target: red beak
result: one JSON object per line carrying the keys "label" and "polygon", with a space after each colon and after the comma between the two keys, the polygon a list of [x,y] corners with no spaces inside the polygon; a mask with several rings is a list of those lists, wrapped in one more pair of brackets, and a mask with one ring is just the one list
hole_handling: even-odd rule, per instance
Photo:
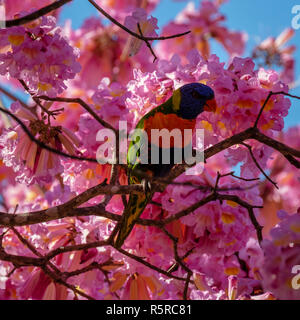
{"label": "red beak", "polygon": [[205,104],[204,111],[213,112],[215,112],[217,108],[217,105],[215,99],[213,98],[214,99],[207,100]]}

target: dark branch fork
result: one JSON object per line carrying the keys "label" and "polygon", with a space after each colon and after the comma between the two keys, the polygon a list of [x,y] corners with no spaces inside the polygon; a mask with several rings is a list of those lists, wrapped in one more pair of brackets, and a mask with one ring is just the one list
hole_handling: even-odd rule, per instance
{"label": "dark branch fork", "polygon": [[290,94],[283,91],[280,91],[276,92],[270,91],[260,110],[258,115],[254,124],[254,127],[257,127],[261,116],[264,110],[264,109],[272,96],[277,95],[284,95],[292,98],[299,99],[300,101],[300,97],[299,97],[295,95]]}
{"label": "dark branch fork", "polygon": [[137,26],[139,33],[137,33],[129,29],[111,16],[93,0],[88,0],[97,10],[114,24],[116,25],[132,36],[142,41],[144,41],[154,58],[154,63],[157,58],[157,57],[153,50],[149,41],[158,40],[166,40],[183,36],[188,34],[192,31],[187,31],[183,33],[176,34],[168,36],[153,37],[145,36],[143,34],[139,23],[138,22]]}
{"label": "dark branch fork", "polygon": [[267,180],[273,184],[275,188],[279,189],[279,188],[276,182],[273,181],[264,171],[259,164],[255,157],[253,153],[252,148],[251,146],[243,142],[243,143],[240,144],[244,146],[249,150],[250,155],[256,166],[261,172],[265,177]]}
{"label": "dark branch fork", "polygon": [[104,120],[98,116],[98,114],[84,101],[80,98],[75,98],[57,97],[53,98],[43,95],[42,96],[38,96],[35,98],[42,100],[56,102],[75,103],[76,103],[83,107],[96,121],[104,127],[110,129],[116,133],[117,133],[117,131],[114,127]]}
{"label": "dark branch fork", "polygon": [[183,33],[176,34],[168,36],[152,37],[144,36],[140,34],[134,32],[126,27],[111,16],[97,4],[92,0],[88,0],[98,11],[113,23],[125,31],[129,34],[143,41],[164,40],[166,40],[178,37],[183,36],[191,32],[192,31],[187,31]]}

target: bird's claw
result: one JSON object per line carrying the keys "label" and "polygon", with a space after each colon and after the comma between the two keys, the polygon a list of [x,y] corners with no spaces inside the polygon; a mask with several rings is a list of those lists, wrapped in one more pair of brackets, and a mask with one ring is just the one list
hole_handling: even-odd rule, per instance
{"label": "bird's claw", "polygon": [[143,179],[141,182],[141,183],[143,187],[143,189],[145,193],[146,194],[150,193],[152,189],[152,186],[150,181],[146,179]]}

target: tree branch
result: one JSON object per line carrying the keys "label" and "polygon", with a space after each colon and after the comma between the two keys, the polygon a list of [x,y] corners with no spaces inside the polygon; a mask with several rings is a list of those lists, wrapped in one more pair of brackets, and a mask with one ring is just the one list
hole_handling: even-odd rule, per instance
{"label": "tree branch", "polygon": [[260,110],[256,120],[254,124],[254,127],[257,127],[258,125],[258,123],[266,105],[271,97],[271,96],[276,95],[284,95],[293,98],[300,99],[300,97],[299,97],[295,95],[290,94],[283,91],[275,92],[270,91]]}
{"label": "tree branch", "polygon": [[169,36],[153,37],[143,36],[134,32],[126,27],[111,16],[96,3],[92,0],[88,0],[98,11],[113,23],[131,35],[141,40],[145,41],[145,40],[149,41],[156,40],[165,40],[174,38],[178,37],[183,36],[191,32],[192,31],[187,31],[183,33],[176,34]]}
{"label": "tree branch", "polygon": [[14,214],[0,212],[0,225],[9,227],[14,226],[22,226],[55,220],[73,216],[82,216],[97,215],[112,218],[112,220],[116,220],[118,215],[114,215],[105,211],[105,206],[101,203],[93,207],[76,208],[91,199],[99,195],[104,194],[114,195],[117,194],[128,194],[132,192],[143,192],[143,185],[108,185],[100,184],[87,190],[73,198],[69,201],[63,204],[47,209],[37,211]]}
{"label": "tree branch", "polygon": [[252,148],[251,146],[245,143],[240,143],[248,149],[251,157],[256,166],[269,182],[271,182],[275,187],[275,188],[279,189],[277,183],[272,180],[264,171],[259,164],[255,157],[253,153]]}
{"label": "tree branch", "polygon": [[[147,39],[145,39],[145,42],[150,51],[154,58],[153,63],[157,60],[157,57],[154,51],[153,50],[151,45]],[[140,26],[140,23],[137,23],[138,29],[139,32],[142,37],[143,35],[142,30]]]}
{"label": "tree branch", "polygon": [[73,1],[71,0],[58,0],[34,12],[22,17],[16,19],[4,21],[0,21],[0,25],[5,25],[6,29],[7,28],[15,26],[19,26],[35,20],[59,8],[67,3]]}
{"label": "tree branch", "polygon": [[33,111],[30,109],[34,109],[32,108],[30,108],[23,100],[11,93],[7,90],[4,88],[0,86],[0,92],[1,92],[10,99],[14,101],[18,101],[25,109]]}
{"label": "tree branch", "polygon": [[37,145],[43,149],[49,150],[48,151],[61,156],[75,160],[87,161],[89,162],[98,163],[97,160],[98,159],[81,156],[72,155],[51,147],[37,139],[36,139],[27,127],[22,120],[21,120],[15,115],[8,110],[0,107],[0,111],[5,113],[12,117],[21,127],[30,140],[37,144]]}
{"label": "tree branch", "polygon": [[57,97],[53,98],[43,95],[41,96],[40,96],[35,97],[42,100],[51,101],[61,102],[70,103],[76,103],[80,105],[97,121],[104,127],[108,128],[112,130],[116,133],[117,133],[117,130],[111,125],[104,120],[100,118],[94,110],[85,102],[80,98],[71,98]]}

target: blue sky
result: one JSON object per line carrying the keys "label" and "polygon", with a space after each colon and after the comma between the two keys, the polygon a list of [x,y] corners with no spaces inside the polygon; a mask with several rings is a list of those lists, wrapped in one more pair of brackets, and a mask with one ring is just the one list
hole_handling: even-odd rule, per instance
{"label": "blue sky", "polygon": [[[221,11],[227,18],[226,25],[233,30],[241,30],[247,32],[249,38],[246,50],[244,56],[248,56],[255,44],[269,36],[276,36],[284,29],[291,26],[291,22],[293,15],[291,12],[293,6],[299,3],[300,1],[295,0],[229,0],[228,3],[223,4]],[[71,4],[67,5],[63,10],[61,17],[61,23],[68,19],[72,19],[72,24],[73,28],[79,28],[84,19],[92,15],[98,15],[95,8],[86,0],[74,0]],[[160,28],[175,17],[186,5],[188,1],[172,0],[162,0],[159,5],[152,14],[158,19],[158,24]],[[300,123],[300,101],[293,100],[290,112],[285,121],[287,127]],[[213,53],[217,54],[222,61],[227,61],[227,54],[217,45],[212,46]],[[300,44],[300,28],[295,33],[294,38],[289,42],[292,44]],[[300,66],[298,62],[296,65],[296,78],[300,81]],[[290,92],[300,96],[300,85]],[[298,57],[300,48],[296,51],[295,56]],[[200,1],[193,1],[197,7]]]}

